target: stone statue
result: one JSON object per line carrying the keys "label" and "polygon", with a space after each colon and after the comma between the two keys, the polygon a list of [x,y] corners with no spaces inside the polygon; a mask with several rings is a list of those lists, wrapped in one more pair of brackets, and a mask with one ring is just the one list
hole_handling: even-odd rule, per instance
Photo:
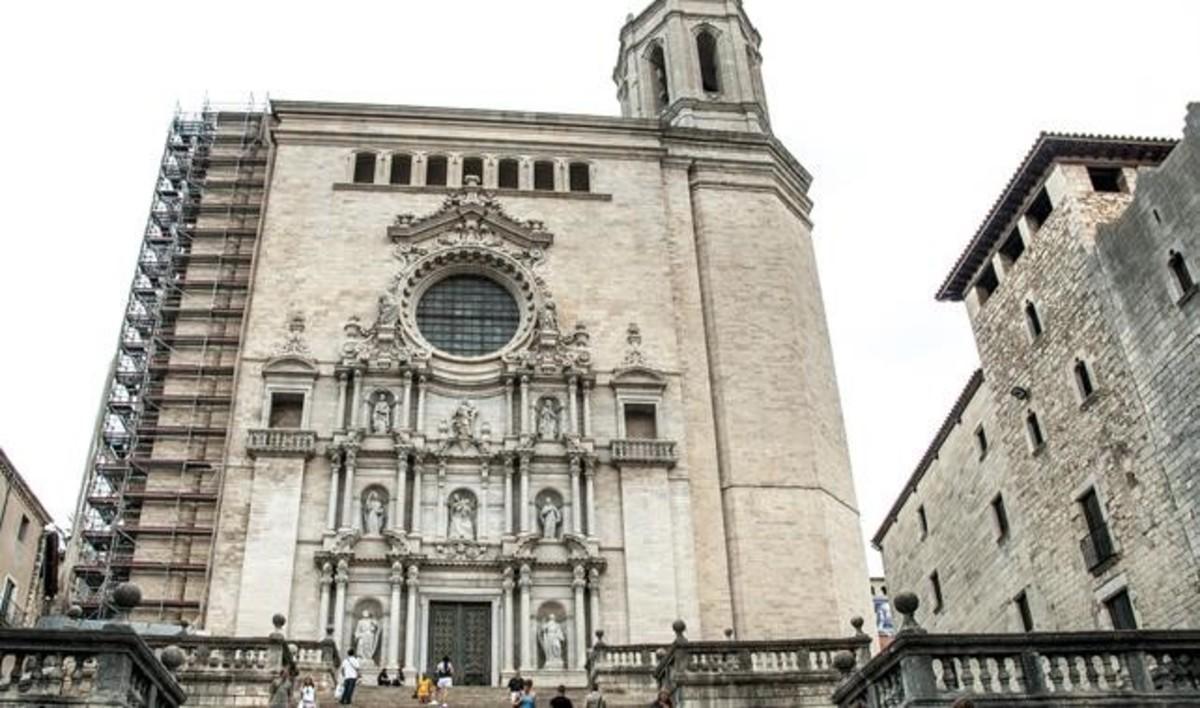
{"label": "stone statue", "polygon": [[389,432],[391,425],[391,406],[387,399],[381,396],[374,404],[372,408],[372,422],[371,427],[373,433],[385,433]]}
{"label": "stone statue", "polygon": [[373,662],[379,643],[380,627],[369,610],[364,610],[356,626],[354,636],[354,645],[357,653],[361,660]]}
{"label": "stone statue", "polygon": [[456,540],[475,540],[475,506],[471,497],[465,494],[454,494],[449,501],[450,509],[449,538]]}
{"label": "stone statue", "polygon": [[381,534],[386,526],[386,506],[381,496],[377,490],[371,489],[363,503],[363,529],[366,534]]}
{"label": "stone statue", "polygon": [[543,668],[552,669],[566,669],[564,650],[566,638],[562,628],[554,614],[550,614],[543,622],[539,632],[539,640],[545,659]]}
{"label": "stone statue", "polygon": [[555,399],[549,398],[545,398],[541,400],[537,418],[537,433],[539,438],[545,440],[553,440],[558,438],[559,434],[560,417],[556,405]]}
{"label": "stone statue", "polygon": [[378,316],[377,325],[381,326],[390,324],[395,322],[398,318],[399,308],[394,296],[390,292],[386,292],[380,295],[378,302]]}
{"label": "stone statue", "polygon": [[545,539],[552,539],[557,538],[562,522],[562,512],[552,499],[546,499],[539,510],[539,515],[542,527],[542,537]]}
{"label": "stone statue", "polygon": [[478,411],[468,398],[460,404],[453,415],[451,422],[451,427],[455,438],[462,439],[470,439],[474,437],[475,423],[478,416]]}
{"label": "stone statue", "polygon": [[538,324],[542,332],[557,332],[559,328],[555,302],[547,301],[544,304],[538,315]]}

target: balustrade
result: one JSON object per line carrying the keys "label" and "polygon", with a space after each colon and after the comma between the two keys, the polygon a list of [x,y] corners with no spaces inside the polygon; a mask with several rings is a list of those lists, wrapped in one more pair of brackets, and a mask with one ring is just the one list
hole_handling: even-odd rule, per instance
{"label": "balustrade", "polygon": [[670,440],[648,439],[613,439],[611,443],[611,451],[613,463],[672,465],[677,461],[676,443]]}
{"label": "balustrade", "polygon": [[317,435],[315,431],[294,429],[268,428],[270,429],[253,429],[248,432],[247,451],[253,455],[297,456],[310,457],[315,451]]}

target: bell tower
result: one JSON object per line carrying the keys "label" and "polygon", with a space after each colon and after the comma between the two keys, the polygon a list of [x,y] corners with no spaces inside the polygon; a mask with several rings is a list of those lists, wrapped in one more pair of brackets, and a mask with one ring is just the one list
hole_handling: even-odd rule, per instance
{"label": "bell tower", "polygon": [[766,98],[761,73],[760,36],[745,13],[740,0],[655,0],[637,16],[629,15],[621,31],[620,52],[614,76],[624,117],[659,118],[672,126],[733,131],[770,133]]}

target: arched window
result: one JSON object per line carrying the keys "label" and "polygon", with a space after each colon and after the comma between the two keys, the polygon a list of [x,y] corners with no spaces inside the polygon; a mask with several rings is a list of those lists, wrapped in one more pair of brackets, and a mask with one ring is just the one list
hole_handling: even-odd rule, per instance
{"label": "arched window", "polygon": [[665,56],[661,44],[656,44],[652,49],[648,58],[651,74],[651,84],[654,94],[655,108],[656,112],[664,109],[670,102],[670,95]]}
{"label": "arched window", "polygon": [[550,161],[537,161],[534,165],[534,189],[538,190],[553,191],[555,187],[554,170],[554,163]]}
{"label": "arched window", "polygon": [[569,187],[571,192],[589,192],[591,188],[590,181],[590,168],[589,164],[580,162],[572,162],[569,167]]}
{"label": "arched window", "polygon": [[412,156],[407,154],[399,153],[394,153],[391,159],[390,177],[389,182],[395,185],[407,185],[411,184],[412,178]]}
{"label": "arched window", "polygon": [[355,156],[353,178],[353,183],[363,183],[367,184],[374,183],[375,179],[376,154],[369,152],[357,152]]}
{"label": "arched window", "polygon": [[1169,257],[1168,264],[1170,270],[1179,288],[1181,295],[1189,293],[1195,286],[1195,282],[1186,262],[1182,254],[1176,251],[1172,250]]}
{"label": "arched window", "polygon": [[696,42],[699,60],[702,88],[707,93],[720,93],[720,87],[717,38],[707,29],[699,32],[696,37]]}
{"label": "arched window", "polygon": [[499,161],[498,170],[498,187],[504,189],[519,189],[519,164],[518,160],[510,158],[506,158]]}
{"label": "arched window", "polygon": [[468,157],[463,159],[462,168],[462,182],[465,186],[468,177],[473,176],[477,178],[481,185],[483,180],[483,162],[482,158],[476,157]]}
{"label": "arched window", "polygon": [[446,156],[438,155],[428,157],[426,169],[426,185],[435,186],[447,186],[448,163]]}

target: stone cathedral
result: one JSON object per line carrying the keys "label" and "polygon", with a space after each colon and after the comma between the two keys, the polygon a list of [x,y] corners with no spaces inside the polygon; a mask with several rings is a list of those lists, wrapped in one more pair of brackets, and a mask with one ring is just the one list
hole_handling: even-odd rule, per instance
{"label": "stone cathedral", "polygon": [[[262,130],[269,158],[237,354],[204,365],[233,367],[228,417],[211,424],[226,431],[210,546],[194,540],[188,550],[205,571],[168,584],[133,568],[149,599],[179,593],[174,607],[196,607],[191,621],[214,635],[265,636],[274,612],[287,614],[289,635],[356,648],[368,666],[426,670],[445,653],[453,657],[467,683],[495,684],[515,670],[549,683],[581,681],[587,652],[599,631],[610,644],[670,641],[672,621],[683,618],[695,639],[841,636],[851,615],[870,615],[865,558],[811,233],[808,172],[772,134],[761,74],[760,37],[738,0],[657,0],[624,24],[614,75],[622,117],[285,101],[273,101]],[[175,455],[161,443],[150,455]]]}

